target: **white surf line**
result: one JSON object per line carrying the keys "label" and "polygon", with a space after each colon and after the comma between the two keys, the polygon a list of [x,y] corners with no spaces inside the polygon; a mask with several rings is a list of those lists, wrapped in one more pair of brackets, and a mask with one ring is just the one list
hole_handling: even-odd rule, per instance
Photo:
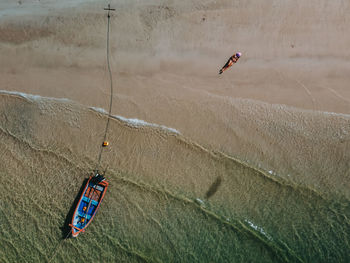
{"label": "white surf line", "polygon": [[[135,127],[140,127],[144,126],[160,128],[164,130],[166,130],[176,134],[181,134],[179,131],[173,128],[167,127],[166,126],[157,124],[149,123],[145,121],[137,119],[136,118],[130,119],[120,116],[116,116],[112,115],[111,117],[113,117],[127,123],[129,125]],[[44,97],[44,96],[28,94],[21,92],[12,91],[0,90],[0,94],[9,95],[16,95],[31,101],[50,100],[62,102],[74,102],[69,99],[65,98]],[[88,107],[91,109],[97,112],[108,115],[108,113],[105,109],[96,107]]]}
{"label": "white surf line", "polygon": [[[181,134],[179,131],[173,128],[167,127],[166,126],[152,123],[149,123],[143,120],[140,120],[135,118],[131,118],[131,119],[116,115],[111,115],[111,117],[115,118],[123,122],[124,122],[128,125],[134,127],[150,127],[161,128],[161,129],[169,131],[176,134]],[[89,108],[97,112],[108,115],[108,112],[102,108],[92,107]]]}
{"label": "white surf line", "polygon": [[272,240],[272,237],[267,234],[264,230],[264,229],[254,224],[250,221],[246,219],[245,218],[245,222],[247,222],[251,228],[252,228],[257,231],[258,231],[270,240]]}
{"label": "white surf line", "polygon": [[89,108],[95,111],[103,114],[107,114],[108,116],[108,113],[105,109],[96,107],[91,107]]}
{"label": "white surf line", "polygon": [[199,198],[196,198],[195,201],[197,203],[201,206],[204,205],[204,201]]}
{"label": "white surf line", "polygon": [[14,95],[19,96],[28,100],[34,101],[47,100],[51,100],[63,102],[73,102],[69,99],[65,98],[60,98],[48,97],[37,95],[29,94],[21,92],[12,91],[0,90],[0,94],[9,95]]}
{"label": "white surf line", "polygon": [[350,103],[350,99],[348,99],[343,96],[333,89],[331,88],[326,87],[326,89],[327,89],[331,92],[337,97],[342,100]]}

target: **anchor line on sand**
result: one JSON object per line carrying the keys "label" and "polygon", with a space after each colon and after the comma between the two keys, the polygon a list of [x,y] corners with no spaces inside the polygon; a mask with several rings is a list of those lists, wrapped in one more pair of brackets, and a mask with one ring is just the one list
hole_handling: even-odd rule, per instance
{"label": "anchor line on sand", "polygon": [[50,263],[53,259],[57,253],[63,242],[64,241],[68,238],[72,231],[72,229],[66,236],[66,237],[59,242],[53,252],[52,256],[49,258],[48,263]]}
{"label": "anchor line on sand", "polygon": [[103,139],[103,144],[101,144],[100,148],[100,152],[99,152],[97,165],[95,169],[96,173],[99,170],[103,152],[104,144],[106,142],[109,126],[113,102],[113,81],[110,64],[110,58],[109,60],[110,54],[110,49],[109,42],[110,36],[109,38],[110,32],[110,11],[115,11],[115,9],[111,8],[109,3],[108,7],[103,9],[108,11],[107,18],[108,18],[107,29],[107,42],[106,46],[107,52],[106,50],[107,65],[110,82],[110,97],[109,108],[106,125],[104,134]]}
{"label": "anchor line on sand", "polygon": [[[111,8],[109,3],[108,7],[103,9],[107,11],[108,11],[107,18],[108,18],[107,29],[107,45],[106,43],[107,49],[106,55],[107,59],[107,64],[110,82],[110,95],[109,110],[104,134],[103,138],[103,142],[105,142],[107,138],[108,131],[111,113],[112,109],[113,95],[113,82],[110,64],[110,58],[109,45],[110,23],[110,11],[115,11],[115,9]],[[52,254],[48,260],[48,263],[49,263],[53,260],[64,241],[69,237],[72,232],[72,230],[70,230],[66,237],[59,242],[54,249],[52,253]],[[96,172],[99,170],[102,157],[103,149],[103,144],[101,144],[100,148],[100,152],[99,152],[97,165],[95,171]]]}

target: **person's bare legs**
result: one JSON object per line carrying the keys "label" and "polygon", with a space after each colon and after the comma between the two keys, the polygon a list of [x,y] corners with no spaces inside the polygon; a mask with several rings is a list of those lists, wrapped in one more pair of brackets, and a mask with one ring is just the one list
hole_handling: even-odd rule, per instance
{"label": "person's bare legs", "polygon": [[221,74],[227,69],[233,65],[233,62],[230,58],[228,62],[227,60],[227,62],[221,70],[220,68],[219,74]]}

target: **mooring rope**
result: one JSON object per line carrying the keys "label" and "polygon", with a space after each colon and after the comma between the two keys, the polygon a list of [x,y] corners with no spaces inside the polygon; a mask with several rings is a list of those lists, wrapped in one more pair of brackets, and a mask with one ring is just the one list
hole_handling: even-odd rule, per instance
{"label": "mooring rope", "polygon": [[[108,17],[107,30],[107,47],[106,45],[107,52],[106,50],[107,64],[110,82],[110,99],[109,108],[105,130],[103,138],[103,144],[106,140],[109,127],[111,113],[112,109],[113,97],[113,81],[110,64],[110,58],[109,60],[110,55],[109,38],[110,40],[109,34],[110,36],[110,11],[115,11],[115,9],[111,9],[109,4],[108,3],[108,8],[104,8],[104,10],[108,10],[107,19]],[[99,152],[97,165],[95,171],[99,170],[102,157],[103,149],[104,147],[102,143],[100,147],[100,152]]]}
{"label": "mooring rope", "polygon": [[50,263],[57,253],[60,247],[64,240],[66,240],[70,235],[72,231],[71,229],[69,232],[64,239],[63,239],[59,242],[54,250],[54,251],[51,257],[49,258],[48,263]]}
{"label": "mooring rope", "polygon": [[[103,138],[103,142],[105,142],[106,141],[109,125],[112,108],[113,96],[113,82],[110,64],[109,56],[110,56],[109,48],[109,44],[110,24],[110,11],[115,11],[115,9],[110,8],[110,4],[108,4],[108,8],[104,8],[104,10],[108,10],[107,19],[108,17],[107,32],[107,50],[106,54],[107,58],[107,64],[110,82],[110,98],[109,109],[108,113],[106,126]],[[72,230],[70,230],[66,237],[59,242],[53,251],[52,256],[48,259],[48,263],[50,263],[56,255],[63,242],[69,237],[72,232]],[[98,162],[95,171],[99,171],[103,150],[103,144],[101,144],[101,146],[98,158]]]}

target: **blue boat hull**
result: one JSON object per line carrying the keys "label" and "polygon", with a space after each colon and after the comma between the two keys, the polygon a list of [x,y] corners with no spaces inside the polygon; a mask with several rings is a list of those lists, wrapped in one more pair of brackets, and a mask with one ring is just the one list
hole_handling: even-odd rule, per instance
{"label": "blue boat hull", "polygon": [[86,184],[86,185],[75,210],[74,214],[72,218],[72,222],[70,225],[72,229],[72,237],[78,237],[79,233],[84,232],[86,228],[91,222],[96,214],[106,192],[108,186],[108,182],[103,179],[103,181],[96,180],[96,176],[91,176]]}

